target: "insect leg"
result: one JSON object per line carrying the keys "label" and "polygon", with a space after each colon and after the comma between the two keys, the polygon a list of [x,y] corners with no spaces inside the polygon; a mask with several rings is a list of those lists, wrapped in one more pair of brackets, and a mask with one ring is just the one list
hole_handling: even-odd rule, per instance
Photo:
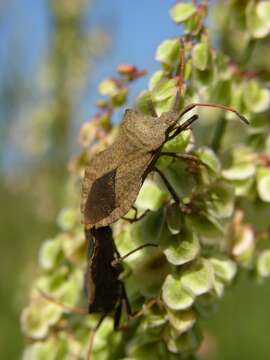
{"label": "insect leg", "polygon": [[94,341],[94,338],[97,331],[101,325],[103,321],[107,315],[107,313],[103,313],[96,326],[95,327],[90,333],[88,344],[88,348],[86,360],[91,360],[92,358],[92,353]]}
{"label": "insect leg", "polygon": [[153,247],[158,247],[158,245],[153,243],[146,243],[132,250],[123,256],[121,256],[117,249],[115,251],[117,255],[117,259],[113,260],[112,265],[113,266],[115,266],[122,261],[134,253],[146,247],[152,246]]}
{"label": "insect leg", "polygon": [[158,245],[153,243],[147,243],[145,244],[144,244],[134,249],[123,256],[122,255],[121,260],[123,260],[131,255],[136,252],[146,247],[158,247]]}
{"label": "insect leg", "polygon": [[132,315],[132,312],[128,297],[126,291],[125,287],[123,283],[121,283],[122,290],[122,294],[121,299],[124,305],[125,310],[127,315],[130,316]]}
{"label": "insect leg", "polygon": [[198,119],[198,114],[197,116],[196,114],[192,116],[188,119],[182,124],[177,127],[174,133],[170,136],[169,136],[167,140],[171,140],[172,139],[180,133],[188,128],[192,123]]}
{"label": "insect leg", "polygon": [[145,217],[146,215],[150,210],[148,209],[142,214],[139,216],[137,216],[137,210],[136,208],[136,213],[134,218],[133,219],[125,218],[127,217],[122,217],[122,219],[131,223],[138,221]]}
{"label": "insect leg", "polygon": [[175,158],[182,160],[191,161],[205,165],[200,159],[195,156],[188,154],[177,154],[173,152],[161,152],[160,155],[165,156],[167,156]]}
{"label": "insect leg", "polygon": [[[46,300],[63,308],[69,312],[78,314],[83,315],[88,315],[88,311],[86,309],[75,307],[71,307],[67,305],[63,304],[59,302],[49,295],[47,294],[42,290],[38,288],[39,293],[40,291],[41,296],[45,298]],[[106,316],[107,316],[107,313],[104,313],[101,317],[94,329],[91,332],[89,338],[89,342],[87,354],[86,360],[91,360],[92,358],[92,351],[94,339],[95,334]]]}
{"label": "insect leg", "polygon": [[123,306],[124,306],[127,316],[130,317],[132,316],[132,313],[130,305],[127,294],[125,288],[124,284],[121,281],[121,294],[120,301],[115,311],[114,320],[114,329],[115,331],[119,329],[120,327],[120,323],[122,312]]}
{"label": "insect leg", "polygon": [[116,308],[114,315],[114,329],[115,331],[119,329],[120,322],[122,313],[122,301],[120,301]]}
{"label": "insect leg", "polygon": [[135,212],[135,218],[137,218],[138,210],[133,204],[132,208]]}
{"label": "insect leg", "polygon": [[162,179],[168,190],[176,203],[179,204],[181,203],[180,199],[175,191],[165,176],[158,168],[154,167],[152,171],[154,171],[158,173]]}

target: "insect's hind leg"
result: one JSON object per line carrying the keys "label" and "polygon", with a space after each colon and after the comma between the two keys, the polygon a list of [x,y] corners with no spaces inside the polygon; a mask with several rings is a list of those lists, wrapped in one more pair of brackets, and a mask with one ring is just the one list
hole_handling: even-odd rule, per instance
{"label": "insect's hind leg", "polygon": [[124,305],[125,309],[127,315],[130,316],[132,315],[132,312],[128,297],[126,291],[125,286],[122,282],[121,284],[122,290],[122,301]]}
{"label": "insect's hind leg", "polygon": [[94,328],[95,329],[91,330],[88,342],[88,348],[87,353],[86,360],[92,360],[92,355],[94,342],[94,338],[96,333],[107,315],[107,313],[103,313],[105,314],[102,314],[97,324]]}
{"label": "insect's hind leg", "polygon": [[120,324],[122,313],[123,306],[124,308],[128,318],[132,316],[132,312],[131,308],[126,291],[124,284],[121,281],[121,294],[119,303],[116,308],[114,316],[114,329],[115,331],[119,329],[120,328]]}

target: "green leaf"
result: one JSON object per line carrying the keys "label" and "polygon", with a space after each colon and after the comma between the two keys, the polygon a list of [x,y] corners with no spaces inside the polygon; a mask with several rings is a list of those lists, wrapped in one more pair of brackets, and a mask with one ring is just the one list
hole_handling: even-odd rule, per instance
{"label": "green leaf", "polygon": [[[132,358],[132,360],[148,360],[149,358],[149,353],[156,360],[162,360],[161,350],[164,346],[161,341],[156,342],[152,340],[152,342],[141,341],[140,343],[138,342],[136,343],[137,338],[135,338],[133,342],[128,346],[128,353]],[[147,333],[143,335],[146,337]]]}
{"label": "green leaf", "polygon": [[166,112],[171,111],[172,108],[175,103],[176,93],[176,88],[175,91],[172,96],[162,101],[156,102],[155,105],[155,109],[157,116],[159,116],[163,113]]}
{"label": "green leaf", "polygon": [[193,48],[192,53],[192,55],[193,63],[196,68],[201,71],[203,71],[207,69],[209,61],[209,56],[210,52],[209,45],[206,43],[202,43],[204,42],[196,44]]}
{"label": "green leaf", "polygon": [[162,151],[179,153],[184,152],[184,151],[188,145],[191,139],[191,130],[187,130],[187,131],[182,132],[171,140],[165,143],[165,144],[163,147]]}
{"label": "green leaf", "polygon": [[50,339],[46,341],[41,341],[35,342],[35,343],[28,346],[27,347],[24,352],[23,355],[22,359],[25,360],[45,360],[50,358],[51,359],[55,360],[57,355],[57,353],[56,355],[57,350],[55,342],[53,342],[53,344],[51,339]]}
{"label": "green leaf", "polygon": [[77,211],[71,208],[65,208],[61,210],[59,216],[58,214],[57,222],[61,229],[65,230],[66,231],[70,230],[74,227],[78,220],[78,215]]}
{"label": "green leaf", "polygon": [[269,108],[270,104],[270,95],[269,90],[261,87],[259,83],[255,80],[249,80],[244,87],[243,98],[245,104],[248,109],[253,112],[258,113],[266,111]]}
{"label": "green leaf", "polygon": [[46,240],[42,245],[40,249],[39,256],[39,264],[45,269],[51,269],[61,260],[62,244],[62,239],[63,238],[59,237],[55,239]]}
{"label": "green leaf", "polygon": [[41,339],[45,337],[48,333],[50,327],[59,321],[63,311],[61,307],[57,304],[49,303],[47,300],[40,297],[37,297],[34,302],[24,309],[21,316],[21,324],[23,332],[29,337],[35,339]]}
{"label": "green leaf", "polygon": [[178,236],[173,236],[172,240],[170,244],[164,251],[164,253],[168,261],[174,265],[181,265],[189,262],[193,260],[198,256],[200,249],[200,245],[196,235],[189,230],[188,232],[186,228],[182,233],[177,235]]}
{"label": "green leaf", "polygon": [[184,80],[186,80],[186,81],[191,79],[193,66],[191,57],[185,64],[184,75]]}
{"label": "green leaf", "polygon": [[99,91],[101,95],[108,96],[113,96],[119,89],[115,81],[116,80],[110,79],[105,79],[107,80],[103,80],[99,85]]}
{"label": "green leaf", "polygon": [[216,174],[218,174],[219,173],[221,169],[221,165],[219,160],[213,150],[207,147],[200,147],[197,151],[196,149],[196,154],[201,161],[205,164]]}
{"label": "green leaf", "polygon": [[94,344],[94,352],[96,352],[104,348],[108,347],[108,336],[112,336],[113,324],[113,320],[110,318],[106,318],[102,323],[98,329],[96,334],[96,338]]}
{"label": "green leaf", "polygon": [[249,2],[246,8],[246,13],[247,25],[248,29],[252,36],[259,39],[259,38],[263,38],[269,34],[270,30],[270,3],[267,1],[262,1],[257,3],[257,5],[255,1],[249,1]]}
{"label": "green leaf", "polygon": [[167,194],[160,189],[158,185],[154,182],[148,179],[146,179],[143,184],[135,203],[135,206],[141,209],[147,210],[148,209],[155,211],[159,209],[167,198]]}
{"label": "green leaf", "polygon": [[173,311],[169,309],[168,310],[168,318],[170,323],[175,329],[179,335],[185,332],[186,332],[192,328],[196,321],[196,316],[194,311],[193,310],[179,311]]}
{"label": "green leaf", "polygon": [[267,168],[259,168],[257,171],[257,175],[256,179],[257,185],[257,189],[260,199],[266,202],[270,202],[270,170]]}
{"label": "green leaf", "polygon": [[175,160],[171,157],[167,156],[159,156],[159,157],[156,163],[155,162],[155,166],[161,170],[163,170],[169,167],[169,165]]}
{"label": "green leaf", "polygon": [[186,164],[184,161],[178,160],[180,161],[174,161],[164,172],[164,174],[167,178],[171,185],[174,189],[180,198],[182,198],[189,197],[191,192],[195,185],[195,181],[194,181],[193,177],[189,176],[188,175],[186,168]]}
{"label": "green leaf", "polygon": [[136,101],[136,108],[143,113],[152,115],[151,114],[151,108],[152,100],[152,96],[150,91],[143,91],[137,96]]}
{"label": "green leaf", "polygon": [[120,107],[125,104],[125,103],[127,99],[128,93],[127,89],[123,88],[121,89],[120,89],[114,94],[113,94],[111,99],[112,101],[112,105],[115,107]]}
{"label": "green leaf", "polygon": [[232,253],[237,262],[243,265],[244,266],[250,266],[254,254],[255,248],[255,239],[254,232],[251,226],[247,225],[246,225],[237,233],[239,233],[232,250]]}
{"label": "green leaf", "polygon": [[177,39],[171,39],[163,41],[159,46],[156,53],[156,60],[164,64],[169,65],[174,65],[179,61],[179,57],[180,43],[179,38],[175,38]]}
{"label": "green leaf", "polygon": [[248,196],[250,193],[253,187],[254,183],[254,179],[252,178],[246,178],[248,179],[240,180],[233,180],[232,183],[235,189],[235,194],[237,197],[244,196]]}
{"label": "green leaf", "polygon": [[149,84],[149,89],[152,91],[157,85],[164,77],[164,72],[161,70],[159,70],[154,73],[150,79]]}
{"label": "green leaf", "polygon": [[193,215],[188,215],[187,218],[188,222],[197,233],[202,240],[207,243],[211,243],[220,240],[223,235],[223,229],[221,225],[213,218],[209,215],[203,215],[191,214]]}
{"label": "green leaf", "polygon": [[182,2],[175,4],[170,10],[170,15],[173,21],[177,22],[175,23],[179,23],[183,22],[188,19],[196,12],[196,8],[193,4],[189,3],[180,3]]}
{"label": "green leaf", "polygon": [[232,180],[245,180],[250,178],[254,176],[256,171],[256,167],[254,163],[240,163],[232,166],[231,168],[225,169],[222,172],[222,174],[225,179]]}
{"label": "green leaf", "polygon": [[159,82],[156,85],[153,89],[152,92],[153,100],[156,102],[160,102],[168,99],[175,96],[176,95],[177,87],[176,89],[177,83],[176,79],[172,79],[168,80],[169,79],[164,79]]}
{"label": "green leaf", "polygon": [[[136,245],[140,245],[146,243],[153,243],[157,244],[159,242],[162,231],[164,227],[165,220],[164,215],[164,211],[162,208],[157,211],[148,213],[141,221],[136,222],[132,225],[131,232],[131,239],[136,242]],[[141,255],[141,253],[137,253],[139,258]],[[167,238],[167,233],[166,236]]]}
{"label": "green leaf", "polygon": [[206,293],[210,291],[214,286],[214,270],[211,262],[205,259],[201,259],[201,260],[196,262],[189,270],[185,271],[181,278],[181,283],[184,289],[193,296],[198,296]]}
{"label": "green leaf", "polygon": [[166,220],[168,228],[170,232],[170,233],[174,235],[179,233],[182,227],[182,221],[183,223],[182,215],[181,210],[180,212],[179,206],[175,203],[168,205],[166,215]]}
{"label": "green leaf", "polygon": [[227,218],[231,216],[233,212],[234,208],[234,201],[235,197],[234,192],[234,186],[225,181],[221,180],[218,180],[210,189],[211,196],[211,200],[209,203],[209,211],[211,211],[212,215],[219,218]]}
{"label": "green leaf", "polygon": [[[195,331],[192,330],[185,333],[179,336],[176,331],[174,331],[175,335],[171,335],[167,341],[167,346],[169,351],[173,353],[181,354],[186,353],[195,352],[199,345],[201,340],[201,338],[200,334]],[[173,331],[170,332],[173,333]]]}
{"label": "green leaf", "polygon": [[75,268],[66,280],[66,281],[62,283],[62,285],[58,287],[57,292],[56,290],[55,295],[59,301],[70,306],[75,306],[80,298],[80,294],[83,288],[83,274],[81,270]]}
{"label": "green leaf", "polygon": [[[214,291],[216,295],[220,298],[222,298],[224,294],[225,286],[223,282],[216,277],[214,281]],[[209,309],[210,311],[212,310],[210,309]]]}
{"label": "green leaf", "polygon": [[258,255],[257,262],[257,270],[258,274],[262,277],[269,277],[270,275],[270,250],[268,249],[263,251]]}
{"label": "green leaf", "polygon": [[215,272],[215,276],[221,281],[226,284],[228,284],[232,281],[235,276],[237,271],[237,267],[236,263],[227,257],[223,255],[218,255],[220,256],[212,257],[209,259],[213,266],[214,272]]}
{"label": "green leaf", "polygon": [[165,303],[170,309],[175,310],[185,310],[189,308],[193,304],[194,300],[194,296],[185,291],[181,285],[180,278],[180,276],[178,276],[168,275],[165,280],[162,287],[162,298]]}
{"label": "green leaf", "polygon": [[84,235],[81,231],[71,236],[64,234],[61,236],[62,240],[62,245],[64,254],[67,259],[73,263],[79,263],[79,265],[84,258],[85,258],[85,253],[84,255],[85,249],[85,239]]}
{"label": "green leaf", "polygon": [[159,328],[166,324],[167,320],[164,314],[158,314],[148,313],[146,318],[145,321],[145,327],[148,328]]}

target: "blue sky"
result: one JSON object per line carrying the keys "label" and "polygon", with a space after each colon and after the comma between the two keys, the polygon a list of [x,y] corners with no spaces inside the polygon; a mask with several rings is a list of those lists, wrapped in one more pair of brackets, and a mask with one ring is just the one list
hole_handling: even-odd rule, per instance
{"label": "blue sky", "polygon": [[[146,87],[149,77],[159,66],[154,57],[156,49],[162,40],[179,34],[181,29],[172,23],[169,16],[169,9],[176,2],[172,0],[161,1],[153,0],[141,1],[121,0],[94,0],[85,19],[91,28],[100,27],[108,33],[110,38],[110,45],[105,54],[96,61],[84,96],[73,122],[73,129],[77,130],[80,124],[96,112],[95,102],[99,96],[97,90],[99,82],[106,77],[114,75],[117,65],[121,63],[130,63],[148,71],[148,76],[137,81],[132,88],[130,98],[131,102],[140,91]],[[49,48],[48,35],[50,31],[50,24],[47,9],[47,1],[58,1],[56,0],[7,0],[0,3],[0,78],[9,72],[5,71],[18,67],[23,69],[22,75],[25,80],[25,84],[38,84],[37,78],[40,62],[48,53]],[[34,91],[29,106],[34,108],[39,99],[34,97],[39,93]],[[14,45],[17,49],[16,58],[12,57]],[[22,108],[26,100],[22,99]],[[0,125],[6,120],[2,118]],[[73,142],[76,138],[72,134]],[[20,117],[20,112],[15,116]]]}
{"label": "blue sky", "polygon": [[123,63],[130,63],[147,70],[148,76],[138,81],[132,88],[131,95],[135,95],[146,86],[147,80],[152,72],[160,66],[155,60],[154,57],[156,49],[161,41],[176,34],[180,31],[172,22],[169,17],[168,10],[175,1],[162,1],[152,0],[142,1],[118,0],[116,1],[98,0],[91,12],[90,21],[102,27],[107,28],[111,38],[111,46],[103,58],[99,60],[90,84],[89,99],[93,105],[98,95],[96,90],[99,82],[107,76],[113,75],[118,64]]}
{"label": "blue sky", "polygon": [[[93,27],[98,26],[108,31],[110,37],[111,45],[104,57],[99,59],[95,65],[95,69],[90,84],[88,104],[84,112],[90,112],[90,103],[94,103],[97,96],[97,84],[105,77],[114,74],[115,69],[119,63],[131,63],[147,70],[149,74],[158,66],[154,59],[155,49],[163,39],[175,35],[180,30],[171,22],[168,11],[174,0],[161,1],[153,0],[141,1],[119,0],[114,1],[104,0],[95,0],[86,21]],[[18,47],[20,55],[20,63],[24,68],[24,73],[26,77],[34,75],[40,60],[47,51],[47,37],[49,26],[46,9],[46,0],[9,0],[1,11],[2,15],[0,19],[0,65],[3,67],[11,62],[15,64],[18,59],[11,59],[9,49],[14,43]],[[136,91],[145,85],[146,80],[142,79],[136,87]]]}

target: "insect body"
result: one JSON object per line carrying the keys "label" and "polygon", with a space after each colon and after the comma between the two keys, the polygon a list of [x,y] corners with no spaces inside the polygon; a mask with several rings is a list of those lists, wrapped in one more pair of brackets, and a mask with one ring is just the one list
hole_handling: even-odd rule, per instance
{"label": "insect body", "polygon": [[130,310],[124,286],[121,280],[119,280],[119,276],[123,270],[121,265],[118,260],[119,255],[113,240],[111,227],[107,226],[96,229],[86,230],[86,237],[88,245],[88,257],[87,268],[85,276],[85,287],[87,295],[88,307],[88,313],[101,313],[104,315],[116,310],[116,314],[115,323],[118,324],[120,315],[123,302],[125,302],[127,311],[130,312]]}
{"label": "insect body", "polygon": [[130,109],[126,110],[123,120],[120,126],[119,133],[114,143],[107,149],[99,153],[92,158],[90,163],[86,168],[83,184],[81,210],[83,215],[83,222],[85,227],[89,229],[93,227],[97,228],[109,225],[117,220],[128,212],[133,205],[136,199],[143,182],[147,175],[153,168],[155,162],[160,154],[163,144],[190,126],[198,117],[196,114],[191,117],[182,124],[178,125],[178,120],[185,114],[196,106],[204,106],[217,107],[234,112],[238,116],[247,123],[246,119],[233,109],[221,105],[196,103],[187,106],[181,112],[171,111],[164,113],[159,117],[154,117],[149,115],[145,115],[135,110]]}

